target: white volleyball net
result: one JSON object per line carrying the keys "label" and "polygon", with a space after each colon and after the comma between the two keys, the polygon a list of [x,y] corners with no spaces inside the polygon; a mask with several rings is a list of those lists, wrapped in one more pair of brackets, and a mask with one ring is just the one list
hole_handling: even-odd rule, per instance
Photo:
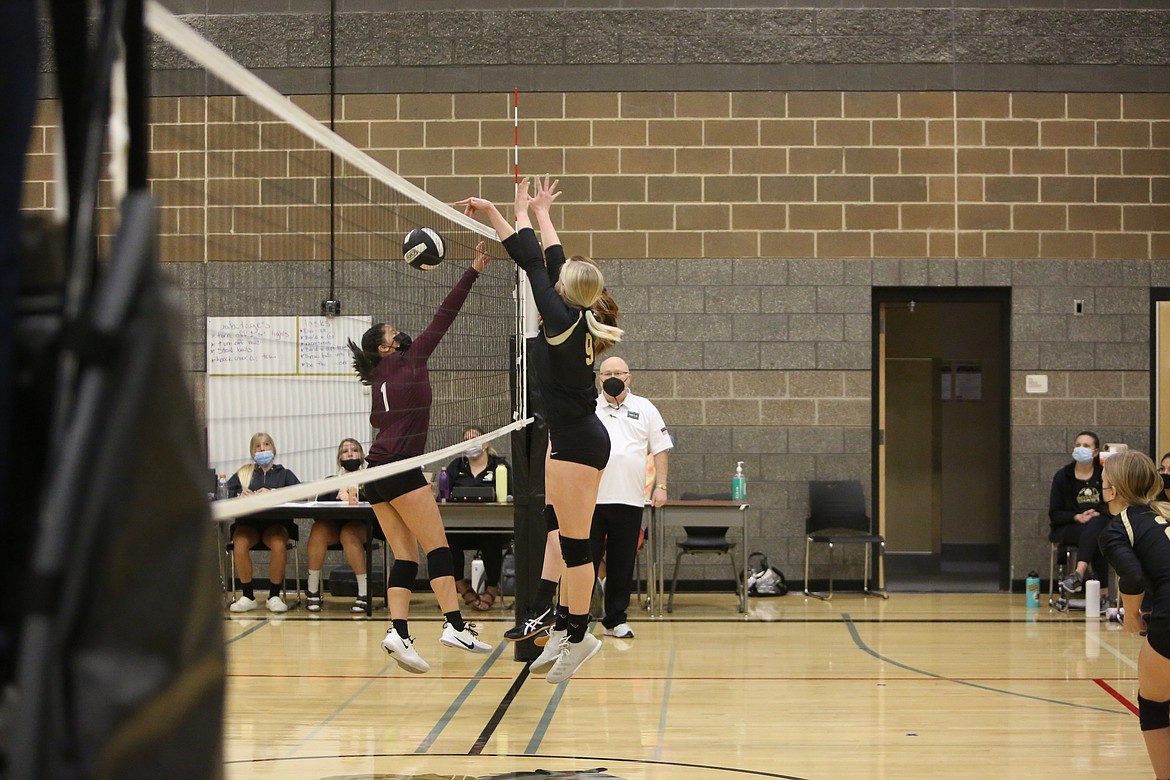
{"label": "white volleyball net", "polygon": [[[433,399],[427,455],[382,472],[444,463],[460,450],[465,426],[479,426],[499,449],[508,447],[506,433],[523,423],[522,319],[516,271],[490,229],[433,197],[333,131],[321,119],[322,96],[290,97],[278,93],[156,2],[147,3],[147,23],[156,37],[154,55],[151,178],[161,211],[160,248],[163,261],[178,264],[187,309],[203,319],[209,468],[230,475],[249,459],[249,438],[259,431],[271,435],[279,462],[307,483],[335,474],[338,443],[349,436],[370,449],[370,389],[359,384],[345,341],[358,341],[371,324],[384,323],[417,336],[473,260],[476,245],[483,240],[494,260],[483,273],[429,363]],[[433,270],[419,270],[403,261],[403,238],[415,227],[432,228],[445,241],[445,260]],[[332,478],[329,488],[370,478],[365,472]],[[316,495],[314,487],[289,488],[282,500]],[[273,502],[233,502],[235,515]]]}

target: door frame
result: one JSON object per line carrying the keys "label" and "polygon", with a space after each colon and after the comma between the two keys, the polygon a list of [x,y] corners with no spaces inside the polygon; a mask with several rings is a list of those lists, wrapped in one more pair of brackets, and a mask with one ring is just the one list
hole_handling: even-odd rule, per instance
{"label": "door frame", "polygon": [[1151,459],[1158,465],[1162,452],[1158,438],[1159,410],[1159,364],[1160,360],[1158,319],[1159,313],[1159,303],[1170,302],[1170,287],[1151,287],[1149,302],[1149,401],[1150,423],[1148,439]]}
{"label": "door frame", "polygon": [[[1011,589],[1011,523],[1012,519],[1011,470],[1012,437],[1011,418],[1012,399],[1011,390],[1011,287],[882,287],[874,286],[872,290],[871,319],[872,346],[871,351],[871,491],[873,511],[879,523],[878,532],[884,535],[884,514],[879,510],[883,503],[879,473],[882,438],[880,402],[884,397],[881,385],[882,361],[885,352],[880,316],[881,304],[918,302],[929,303],[999,303],[998,325],[1000,330],[1001,374],[1000,389],[1002,401],[999,418],[1003,455],[1000,460],[999,587],[1006,592]],[[1166,292],[1170,301],[1170,288]]]}

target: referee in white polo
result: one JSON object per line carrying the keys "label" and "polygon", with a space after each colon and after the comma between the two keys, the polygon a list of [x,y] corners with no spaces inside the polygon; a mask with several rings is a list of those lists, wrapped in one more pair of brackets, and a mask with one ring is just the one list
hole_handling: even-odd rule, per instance
{"label": "referee in white polo", "polygon": [[668,454],[673,445],[661,415],[652,402],[630,392],[631,375],[627,363],[619,357],[610,357],[601,364],[599,375],[603,392],[597,399],[596,413],[608,431],[611,443],[610,456],[601,479],[591,530],[591,538],[594,566],[598,567],[604,552],[607,572],[604,592],[605,614],[603,621],[604,635],[619,638],[633,638],[634,634],[627,622],[637,548],[645,500],[644,489],[648,455],[654,456],[655,483],[651,500],[654,506],[662,506],[667,499]]}

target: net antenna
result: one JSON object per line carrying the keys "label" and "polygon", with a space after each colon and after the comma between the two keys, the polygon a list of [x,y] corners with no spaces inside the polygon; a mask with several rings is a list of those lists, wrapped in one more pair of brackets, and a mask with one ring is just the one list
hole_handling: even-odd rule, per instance
{"label": "net antenna", "polygon": [[[481,240],[492,259],[428,363],[433,393],[427,451],[420,462],[402,461],[379,468],[391,473],[459,454],[464,426],[475,425],[486,431],[483,441],[497,440],[529,423],[524,342],[524,286],[491,228],[436,198],[333,131],[299,104],[311,106],[314,98],[286,97],[215,46],[156,1],[146,0],[146,26],[166,44],[155,51],[154,93],[174,102],[172,117],[159,116],[152,126],[157,149],[177,152],[179,175],[154,181],[161,203],[176,216],[163,221],[160,239],[164,261],[217,261],[205,274],[208,458],[216,473],[232,474],[251,457],[246,447],[252,434],[263,431],[273,436],[278,460],[307,484],[329,477],[328,486],[304,484],[272,493],[268,504],[310,496],[385,474],[374,468],[340,478],[335,459],[338,442],[352,436],[368,447],[370,397],[353,372],[346,342],[381,321],[415,336],[428,325],[442,300],[471,263]],[[446,247],[443,262],[432,270],[418,270],[403,261],[403,237],[418,226],[436,230]],[[329,286],[333,258],[337,310],[320,317],[320,292]],[[213,510],[217,518],[260,508],[241,498]]]}

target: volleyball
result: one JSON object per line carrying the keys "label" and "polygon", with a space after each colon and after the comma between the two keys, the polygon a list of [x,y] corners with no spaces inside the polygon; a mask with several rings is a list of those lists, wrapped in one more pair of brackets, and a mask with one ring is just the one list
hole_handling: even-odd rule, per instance
{"label": "volleyball", "polygon": [[434,230],[430,228],[415,228],[406,235],[403,246],[404,259],[415,268],[423,270],[429,270],[439,265],[443,260],[445,253],[445,246],[442,237]]}

